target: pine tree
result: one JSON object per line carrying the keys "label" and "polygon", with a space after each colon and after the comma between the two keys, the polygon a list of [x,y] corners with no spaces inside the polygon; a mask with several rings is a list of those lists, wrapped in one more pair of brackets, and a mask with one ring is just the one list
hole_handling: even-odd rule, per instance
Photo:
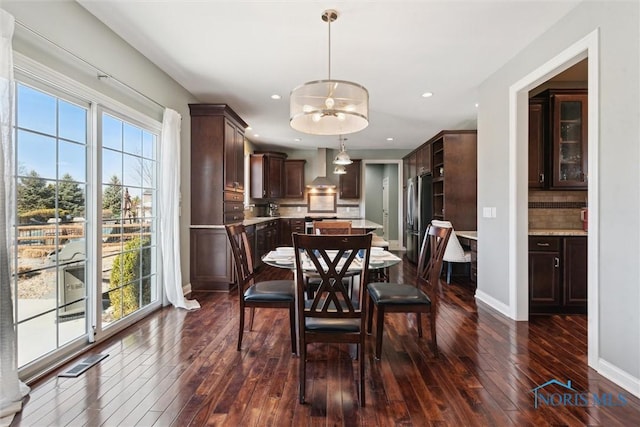
{"label": "pine tree", "polygon": [[17,207],[18,213],[22,213],[40,209],[51,209],[55,208],[55,189],[51,184],[47,185],[46,179],[40,177],[36,171],[32,170],[27,176],[20,179],[17,186]]}
{"label": "pine tree", "polygon": [[109,209],[112,213],[112,217],[119,218],[121,214],[122,200],[122,187],[121,183],[119,179],[116,175],[113,175],[108,186],[103,193],[103,209]]}
{"label": "pine tree", "polygon": [[85,203],[84,194],[78,183],[74,181],[71,175],[65,174],[62,179],[58,184],[58,205],[59,209],[69,212],[73,216],[84,216],[84,205]]}

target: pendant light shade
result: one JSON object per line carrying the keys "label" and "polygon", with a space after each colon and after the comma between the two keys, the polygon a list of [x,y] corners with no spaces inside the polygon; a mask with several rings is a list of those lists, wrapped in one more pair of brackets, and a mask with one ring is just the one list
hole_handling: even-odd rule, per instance
{"label": "pendant light shade", "polygon": [[[333,164],[343,166],[348,165],[353,163],[353,162],[347,152],[344,141],[347,139],[343,138],[341,134],[339,138],[340,146],[340,150],[338,154],[334,159]],[[338,173],[335,170],[334,173]]]}
{"label": "pendant light shade", "polygon": [[331,79],[331,22],[337,20],[338,14],[335,10],[326,10],[321,18],[328,23],[329,31],[329,74],[328,79],[307,82],[293,89],[290,95],[290,124],[292,128],[301,132],[317,135],[333,135],[354,133],[368,127],[368,92],[366,88],[356,83],[348,81]]}

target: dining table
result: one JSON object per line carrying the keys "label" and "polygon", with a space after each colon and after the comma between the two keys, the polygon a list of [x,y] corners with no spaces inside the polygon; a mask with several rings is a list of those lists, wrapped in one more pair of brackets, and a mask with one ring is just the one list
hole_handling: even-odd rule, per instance
{"label": "dining table", "polygon": [[[292,247],[281,247],[267,253],[262,257],[262,261],[266,264],[274,267],[294,270],[296,269],[295,260],[295,255]],[[401,262],[402,259],[396,255],[386,250],[379,251],[373,251],[370,256],[369,265],[369,269],[372,273],[378,270],[385,270]],[[307,265],[309,271],[316,270],[314,266],[306,260],[303,260],[303,269]]]}

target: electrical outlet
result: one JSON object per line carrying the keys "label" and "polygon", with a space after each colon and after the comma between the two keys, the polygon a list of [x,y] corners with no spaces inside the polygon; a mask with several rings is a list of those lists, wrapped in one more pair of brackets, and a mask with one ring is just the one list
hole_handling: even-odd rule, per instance
{"label": "electrical outlet", "polygon": [[350,207],[346,207],[346,212],[349,213],[350,211]]}
{"label": "electrical outlet", "polygon": [[301,212],[301,208],[299,205],[297,208],[297,212]]}

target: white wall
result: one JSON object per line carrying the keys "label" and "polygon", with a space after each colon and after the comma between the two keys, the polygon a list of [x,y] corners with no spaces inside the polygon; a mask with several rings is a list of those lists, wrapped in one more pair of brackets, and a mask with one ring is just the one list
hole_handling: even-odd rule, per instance
{"label": "white wall", "polygon": [[[18,21],[111,75],[159,103],[179,112],[182,116],[181,139],[182,146],[181,153],[182,206],[181,213],[181,266],[184,284],[189,283],[189,235],[190,213],[190,120],[188,103],[198,102],[193,96],[79,5],[70,1],[58,2],[27,2],[3,1],[0,6],[13,15]],[[118,85],[98,80],[96,75],[78,61],[70,60],[71,57],[16,25],[13,49],[47,66],[65,74],[132,107],[144,112],[158,121],[162,121],[162,109]]]}
{"label": "white wall", "polygon": [[[478,136],[478,208],[496,206],[497,218],[478,218],[479,248],[478,257],[478,292],[498,308],[510,310],[509,277],[509,260],[518,255],[508,251],[510,222],[507,215],[510,204],[517,203],[509,195],[509,87],[599,27],[599,151],[590,155],[598,155],[599,182],[590,182],[590,186],[596,185],[600,195],[599,212],[599,259],[595,260],[599,274],[599,341],[597,345],[600,366],[616,372],[618,383],[622,382],[636,394],[640,394],[640,204],[639,196],[640,170],[640,112],[639,108],[640,92],[640,7],[638,1],[602,2],[587,1],[582,3],[484,82],[479,89]],[[516,166],[526,168],[526,158],[520,158]],[[518,248],[526,248],[526,243],[518,242]]]}

